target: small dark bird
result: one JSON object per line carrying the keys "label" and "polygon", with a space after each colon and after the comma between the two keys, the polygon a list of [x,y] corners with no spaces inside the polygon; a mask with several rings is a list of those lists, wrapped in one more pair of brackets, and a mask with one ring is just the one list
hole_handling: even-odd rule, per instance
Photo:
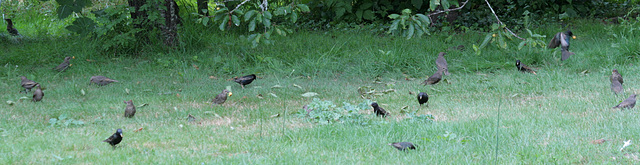
{"label": "small dark bird", "polygon": [[222,104],[227,100],[227,96],[231,96],[232,94],[229,90],[225,89],[222,92],[216,96],[215,97],[212,101],[214,104]]}
{"label": "small dark bird", "polygon": [[377,116],[387,117],[390,114],[386,111],[375,102],[374,102],[370,105],[373,107],[374,111],[375,112]]}
{"label": "small dark bird", "polygon": [[622,108],[620,109],[628,108],[630,109],[634,107],[636,103],[636,94],[632,94],[631,96],[616,106],[612,108]]}
{"label": "small dark bird", "polygon": [[255,74],[251,74],[251,75],[244,76],[239,78],[235,77],[234,80],[235,82],[239,83],[242,87],[243,89],[245,84],[246,85],[247,85],[251,83],[256,79],[256,75]]}
{"label": "small dark bird", "polygon": [[41,88],[39,84],[36,84],[36,89],[33,94],[33,97],[32,101],[35,102],[41,101],[44,95],[44,93],[43,93]]}
{"label": "small dark bird", "polygon": [[569,30],[563,33],[564,32],[561,32],[557,33],[548,45],[548,48],[555,48],[559,46],[561,47],[562,56],[561,59],[563,61],[569,58],[570,56],[576,54],[569,51],[570,42],[569,42],[572,37],[573,37],[573,33]]}
{"label": "small dark bird", "polygon": [[130,118],[134,117],[135,113],[136,113],[136,109],[132,101],[133,100],[128,100],[130,101],[124,101],[125,105],[126,103],[127,105],[125,109],[124,117],[126,117]]}
{"label": "small dark bird", "polygon": [[624,89],[622,84],[624,83],[623,79],[621,75],[616,68],[612,70],[612,74],[610,77],[611,86],[611,90],[616,94],[622,93]]}
{"label": "small dark bird", "polygon": [[440,69],[421,84],[425,85],[432,85],[437,83],[441,80],[442,76],[442,74],[443,70],[441,69]]}
{"label": "small dark bird", "polygon": [[447,54],[444,52],[440,52],[438,55],[438,56],[436,60],[436,64],[439,70],[441,69],[444,70],[444,74],[446,75],[450,75],[449,71],[448,70],[448,65],[446,60],[443,56]]}
{"label": "small dark bird", "polygon": [[623,92],[624,89],[622,85],[619,81],[611,81],[611,86],[610,84],[611,90],[615,93],[613,94],[618,94]]}
{"label": "small dark bird", "polygon": [[532,69],[524,64],[522,64],[520,60],[516,60],[516,66],[519,71],[533,73],[531,74],[537,75],[535,71],[535,70]]}
{"label": "small dark bird", "polygon": [[[428,102],[429,98],[429,97],[426,93],[422,92],[420,92],[417,96],[418,101],[421,107],[422,103],[423,104]],[[427,105],[428,107],[428,104]]]}
{"label": "small dark bird", "polygon": [[390,145],[396,148],[401,151],[406,151],[407,149],[411,149],[415,150],[417,148],[410,142],[397,142],[393,143],[387,144]]}
{"label": "small dark bird", "polygon": [[26,89],[25,90],[24,92],[26,93],[30,91],[31,89],[35,87],[37,83],[34,81],[28,79],[24,76],[21,76],[21,86]]}
{"label": "small dark bird", "polygon": [[120,143],[122,141],[123,137],[123,131],[121,129],[117,129],[117,132],[112,135],[107,139],[102,142],[104,142],[109,143],[115,150],[116,145]]}
{"label": "small dark bird", "polygon": [[90,83],[94,83],[101,86],[107,85],[113,82],[119,82],[119,81],[105,77],[106,76],[92,76],[90,79]]}
{"label": "small dark bird", "polygon": [[20,35],[18,31],[13,25],[13,23],[11,19],[5,19],[5,20],[7,23],[7,30],[11,35],[16,36]]}
{"label": "small dark bird", "polygon": [[73,66],[71,65],[69,60],[71,59],[75,59],[75,56],[71,57],[67,57],[69,56],[65,57],[63,62],[53,69],[58,71],[60,72],[65,71],[69,66]]}
{"label": "small dark bird", "polygon": [[190,114],[188,114],[188,116],[187,121],[190,122],[195,122],[195,117]]}
{"label": "small dark bird", "polygon": [[620,82],[620,84],[624,83],[623,78],[620,73],[619,73],[617,69],[613,69],[612,71],[612,75],[610,77],[610,81],[616,81]]}

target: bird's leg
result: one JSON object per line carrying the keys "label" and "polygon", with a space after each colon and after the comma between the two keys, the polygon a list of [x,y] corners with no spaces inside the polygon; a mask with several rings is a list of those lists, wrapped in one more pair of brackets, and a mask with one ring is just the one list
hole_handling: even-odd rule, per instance
{"label": "bird's leg", "polygon": [[241,85],[242,89],[244,89],[244,85]]}

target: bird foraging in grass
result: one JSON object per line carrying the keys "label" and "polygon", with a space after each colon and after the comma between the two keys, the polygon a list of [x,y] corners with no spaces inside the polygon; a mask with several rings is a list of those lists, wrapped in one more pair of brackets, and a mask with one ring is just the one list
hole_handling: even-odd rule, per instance
{"label": "bird foraging in grass", "polygon": [[532,69],[524,64],[522,64],[520,60],[516,60],[516,66],[519,71],[533,73],[531,74],[537,75],[535,71],[535,70]]}
{"label": "bird foraging in grass", "polygon": [[621,109],[628,108],[630,109],[634,107],[636,103],[636,94],[632,94],[631,96],[616,106],[612,108],[619,108]]}
{"label": "bird foraging in grass", "polygon": [[70,57],[66,56],[68,57],[65,57],[63,62],[53,69],[58,71],[60,72],[65,71],[68,67],[72,65],[71,63],[70,65],[70,59],[75,59],[75,56]]}
{"label": "bird foraging in grass", "polygon": [[443,70],[441,69],[440,69],[421,84],[425,85],[432,85],[438,83],[442,78],[442,74]]}
{"label": "bird foraging in grass", "polygon": [[393,143],[387,144],[390,145],[401,151],[407,151],[407,149],[411,149],[415,150],[417,148],[410,142],[397,142]]}
{"label": "bird foraging in grass", "polygon": [[212,101],[214,104],[222,104],[226,101],[228,96],[232,96],[232,94],[229,90],[225,89],[222,92],[216,96],[215,97]]}
{"label": "bird foraging in grass", "polygon": [[135,113],[136,113],[136,109],[133,103],[132,104],[132,100],[128,100],[130,101],[124,101],[125,105],[126,103],[127,105],[125,109],[124,117],[130,118],[134,117]]}
{"label": "bird foraging in grass", "polygon": [[38,84],[34,81],[28,79],[24,76],[21,76],[21,86],[26,89],[25,90],[24,92],[26,93],[28,92]]}
{"label": "bird foraging in grass", "polygon": [[[429,97],[426,93],[422,92],[420,92],[417,96],[418,101],[421,107],[424,103],[427,103],[429,99]],[[428,104],[427,105],[428,107]]]}
{"label": "bird foraging in grass", "polygon": [[255,74],[251,74],[251,75],[244,76],[239,78],[237,77],[236,77],[232,80],[235,81],[235,82],[240,84],[242,87],[243,89],[244,87],[244,86],[249,84],[256,79],[256,75]]}
{"label": "bird foraging in grass", "polygon": [[616,68],[612,70],[612,74],[610,77],[611,86],[611,90],[616,94],[623,92],[623,79],[621,75]]}
{"label": "bird foraging in grass", "polygon": [[390,114],[386,111],[375,102],[374,101],[371,105],[373,108],[374,112],[376,115],[377,116],[387,117]]}
{"label": "bird foraging in grass", "polygon": [[561,60],[563,61],[569,58],[570,56],[576,54],[574,53],[569,51],[570,41],[571,38],[574,37],[572,32],[569,30],[565,31],[567,32],[558,32],[552,39],[549,43],[548,46],[548,48],[555,48],[559,46],[561,47],[561,51],[562,55]]}
{"label": "bird foraging in grass", "polygon": [[119,82],[119,81],[105,77],[106,76],[92,76],[90,79],[90,83],[94,83],[101,86],[107,85],[113,82]]}
{"label": "bird foraging in grass", "polygon": [[33,94],[33,97],[32,101],[35,102],[41,101],[44,95],[44,93],[43,93],[41,88],[39,84],[36,84],[36,89]]}
{"label": "bird foraging in grass", "polygon": [[123,137],[123,131],[121,129],[117,129],[117,132],[115,133],[105,140],[102,142],[105,142],[109,144],[115,149],[117,144],[118,144],[122,141]]}
{"label": "bird foraging in grass", "polygon": [[443,70],[445,75],[450,75],[449,71],[448,70],[448,65],[446,60],[443,56],[447,54],[444,52],[440,52],[438,55],[438,56],[436,60],[436,64],[438,68],[438,69],[442,69]]}
{"label": "bird foraging in grass", "polygon": [[14,36],[18,36],[20,35],[17,29],[15,28],[11,19],[5,19],[5,20],[7,23],[7,31],[8,31],[10,35]]}

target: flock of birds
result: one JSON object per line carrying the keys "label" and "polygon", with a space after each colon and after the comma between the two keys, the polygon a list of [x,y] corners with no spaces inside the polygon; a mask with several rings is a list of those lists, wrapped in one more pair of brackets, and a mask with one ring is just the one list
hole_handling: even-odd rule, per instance
{"label": "flock of birds", "polygon": [[[575,38],[570,30],[564,32],[560,32],[555,35],[548,45],[548,48],[554,48],[561,47],[561,61],[567,60],[574,53],[569,51],[569,42],[572,37]],[[445,52],[440,52],[436,60],[436,65],[438,69],[435,73],[422,82],[423,85],[434,85],[441,81],[443,75],[450,75],[446,59],[444,58]],[[40,84],[34,81],[28,79],[24,76],[21,76],[21,85],[24,89],[25,94],[34,88],[32,101],[37,102],[42,100],[44,96]],[[611,90],[616,94],[623,93],[623,78],[617,69],[613,69],[610,77],[611,85]],[[102,86],[119,81],[103,76],[92,76],[90,79],[90,84],[93,83]],[[104,141],[114,147],[122,141],[123,132],[120,128],[116,132]],[[232,93],[229,90],[225,89],[210,101],[215,104],[223,104]],[[630,97],[612,108],[634,108],[636,101],[636,94],[632,94]],[[255,74],[239,77],[235,77],[233,80],[241,85],[243,89],[245,85],[252,83],[256,78]],[[416,149],[415,145],[410,142],[396,142],[388,144],[402,151],[410,149]],[[127,105],[125,109],[124,117],[129,118],[134,117],[136,110],[132,100],[123,102]],[[53,69],[57,71],[62,72],[69,68],[71,59],[76,59],[73,55],[72,57],[65,57],[64,61]],[[384,108],[380,107],[378,103],[374,102],[371,105],[375,114],[378,116],[386,117],[390,115]],[[537,75],[535,70],[520,62],[520,60],[516,60],[516,66],[519,71],[531,73]],[[13,23],[11,19],[5,19],[7,22],[7,30],[11,35],[20,36],[18,30],[13,27]],[[429,96],[424,92],[419,92],[417,96],[418,102],[421,106],[426,103],[428,104]],[[189,114],[189,120],[194,120],[193,116]]]}

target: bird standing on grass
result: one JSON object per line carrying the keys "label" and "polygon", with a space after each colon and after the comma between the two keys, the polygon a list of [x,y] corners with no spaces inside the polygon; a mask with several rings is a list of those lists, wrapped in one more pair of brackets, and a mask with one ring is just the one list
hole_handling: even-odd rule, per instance
{"label": "bird standing on grass", "polygon": [[374,113],[378,116],[386,117],[390,114],[386,111],[375,102],[374,102],[370,105],[373,107]]}
{"label": "bird standing on grass", "polygon": [[122,141],[123,137],[123,131],[121,129],[117,129],[117,132],[115,133],[105,140],[102,142],[105,142],[111,145],[112,145],[113,149],[115,149],[117,144],[118,144]]}
{"label": "bird standing on grass", "polygon": [[41,101],[44,95],[44,93],[43,93],[41,88],[39,84],[36,84],[36,89],[33,94],[33,97],[32,101],[35,102]]}
{"label": "bird standing on grass", "polygon": [[70,57],[66,56],[68,57],[65,57],[63,62],[53,69],[58,71],[60,72],[65,71],[68,67],[72,65],[71,63],[70,65],[70,59],[75,59],[75,56]]}
{"label": "bird standing on grass", "polygon": [[38,83],[37,83],[34,81],[28,79],[24,76],[21,76],[21,85],[24,89],[25,87],[25,93],[29,92],[31,89],[35,87]]}
{"label": "bird standing on grass", "polygon": [[11,19],[5,19],[5,20],[7,23],[7,30],[9,33],[10,34],[14,36],[18,36],[20,35],[18,31],[13,25],[13,23]]}
{"label": "bird standing on grass", "polygon": [[631,96],[616,106],[612,108],[618,108],[622,109],[626,108],[630,109],[634,107],[636,103],[636,94],[632,94]]}
{"label": "bird standing on grass", "polygon": [[449,71],[448,70],[448,65],[446,60],[443,56],[447,54],[444,52],[440,52],[438,55],[438,56],[436,60],[436,64],[439,70],[441,69],[444,70],[444,74],[446,75],[450,75]]}
{"label": "bird standing on grass", "polygon": [[552,39],[548,45],[548,48],[555,48],[559,46],[561,47],[561,53],[562,55],[561,60],[563,61],[569,58],[570,56],[576,54],[574,53],[569,51],[570,42],[569,42],[572,37],[574,37],[572,32],[569,30],[565,31],[567,32],[558,32]]}
{"label": "bird standing on grass", "polygon": [[227,96],[231,96],[232,94],[229,90],[225,89],[222,92],[216,96],[215,97],[212,101],[214,104],[222,104],[227,100]]}
{"label": "bird standing on grass", "polygon": [[125,105],[126,103],[127,105],[125,109],[124,117],[126,117],[130,118],[134,117],[135,113],[136,113],[136,109],[132,101],[133,100],[128,100],[130,101],[124,101]]}
{"label": "bird standing on grass", "polygon": [[249,84],[256,79],[256,75],[255,74],[251,74],[251,75],[244,76],[239,78],[237,77],[236,76],[233,80],[237,83],[239,83],[242,87],[244,90],[244,86]]}
{"label": "bird standing on grass", "polygon": [[393,143],[387,144],[390,145],[401,151],[407,151],[407,149],[411,149],[415,150],[417,148],[410,142],[397,142]]}
{"label": "bird standing on grass", "polygon": [[425,85],[432,85],[438,83],[442,78],[442,74],[443,70],[441,69],[440,69],[421,84]]}
{"label": "bird standing on grass", "polygon": [[[417,96],[418,101],[421,107],[423,105],[421,104],[427,103],[429,99],[429,98],[428,94],[424,93],[425,92],[420,92]],[[427,105],[428,107],[428,104]]]}
{"label": "bird standing on grass", "polygon": [[522,64],[520,60],[516,60],[516,66],[519,71],[533,73],[531,74],[537,75],[535,71],[535,70],[532,69],[524,64]]}
{"label": "bird standing on grass", "polygon": [[105,77],[106,76],[92,76],[90,79],[90,83],[94,83],[101,86],[107,85],[113,82],[119,82],[119,81]]}
{"label": "bird standing on grass", "polygon": [[623,85],[623,79],[621,75],[616,68],[612,70],[612,74],[610,77],[611,86],[611,90],[616,94],[622,93],[624,89],[622,83]]}

